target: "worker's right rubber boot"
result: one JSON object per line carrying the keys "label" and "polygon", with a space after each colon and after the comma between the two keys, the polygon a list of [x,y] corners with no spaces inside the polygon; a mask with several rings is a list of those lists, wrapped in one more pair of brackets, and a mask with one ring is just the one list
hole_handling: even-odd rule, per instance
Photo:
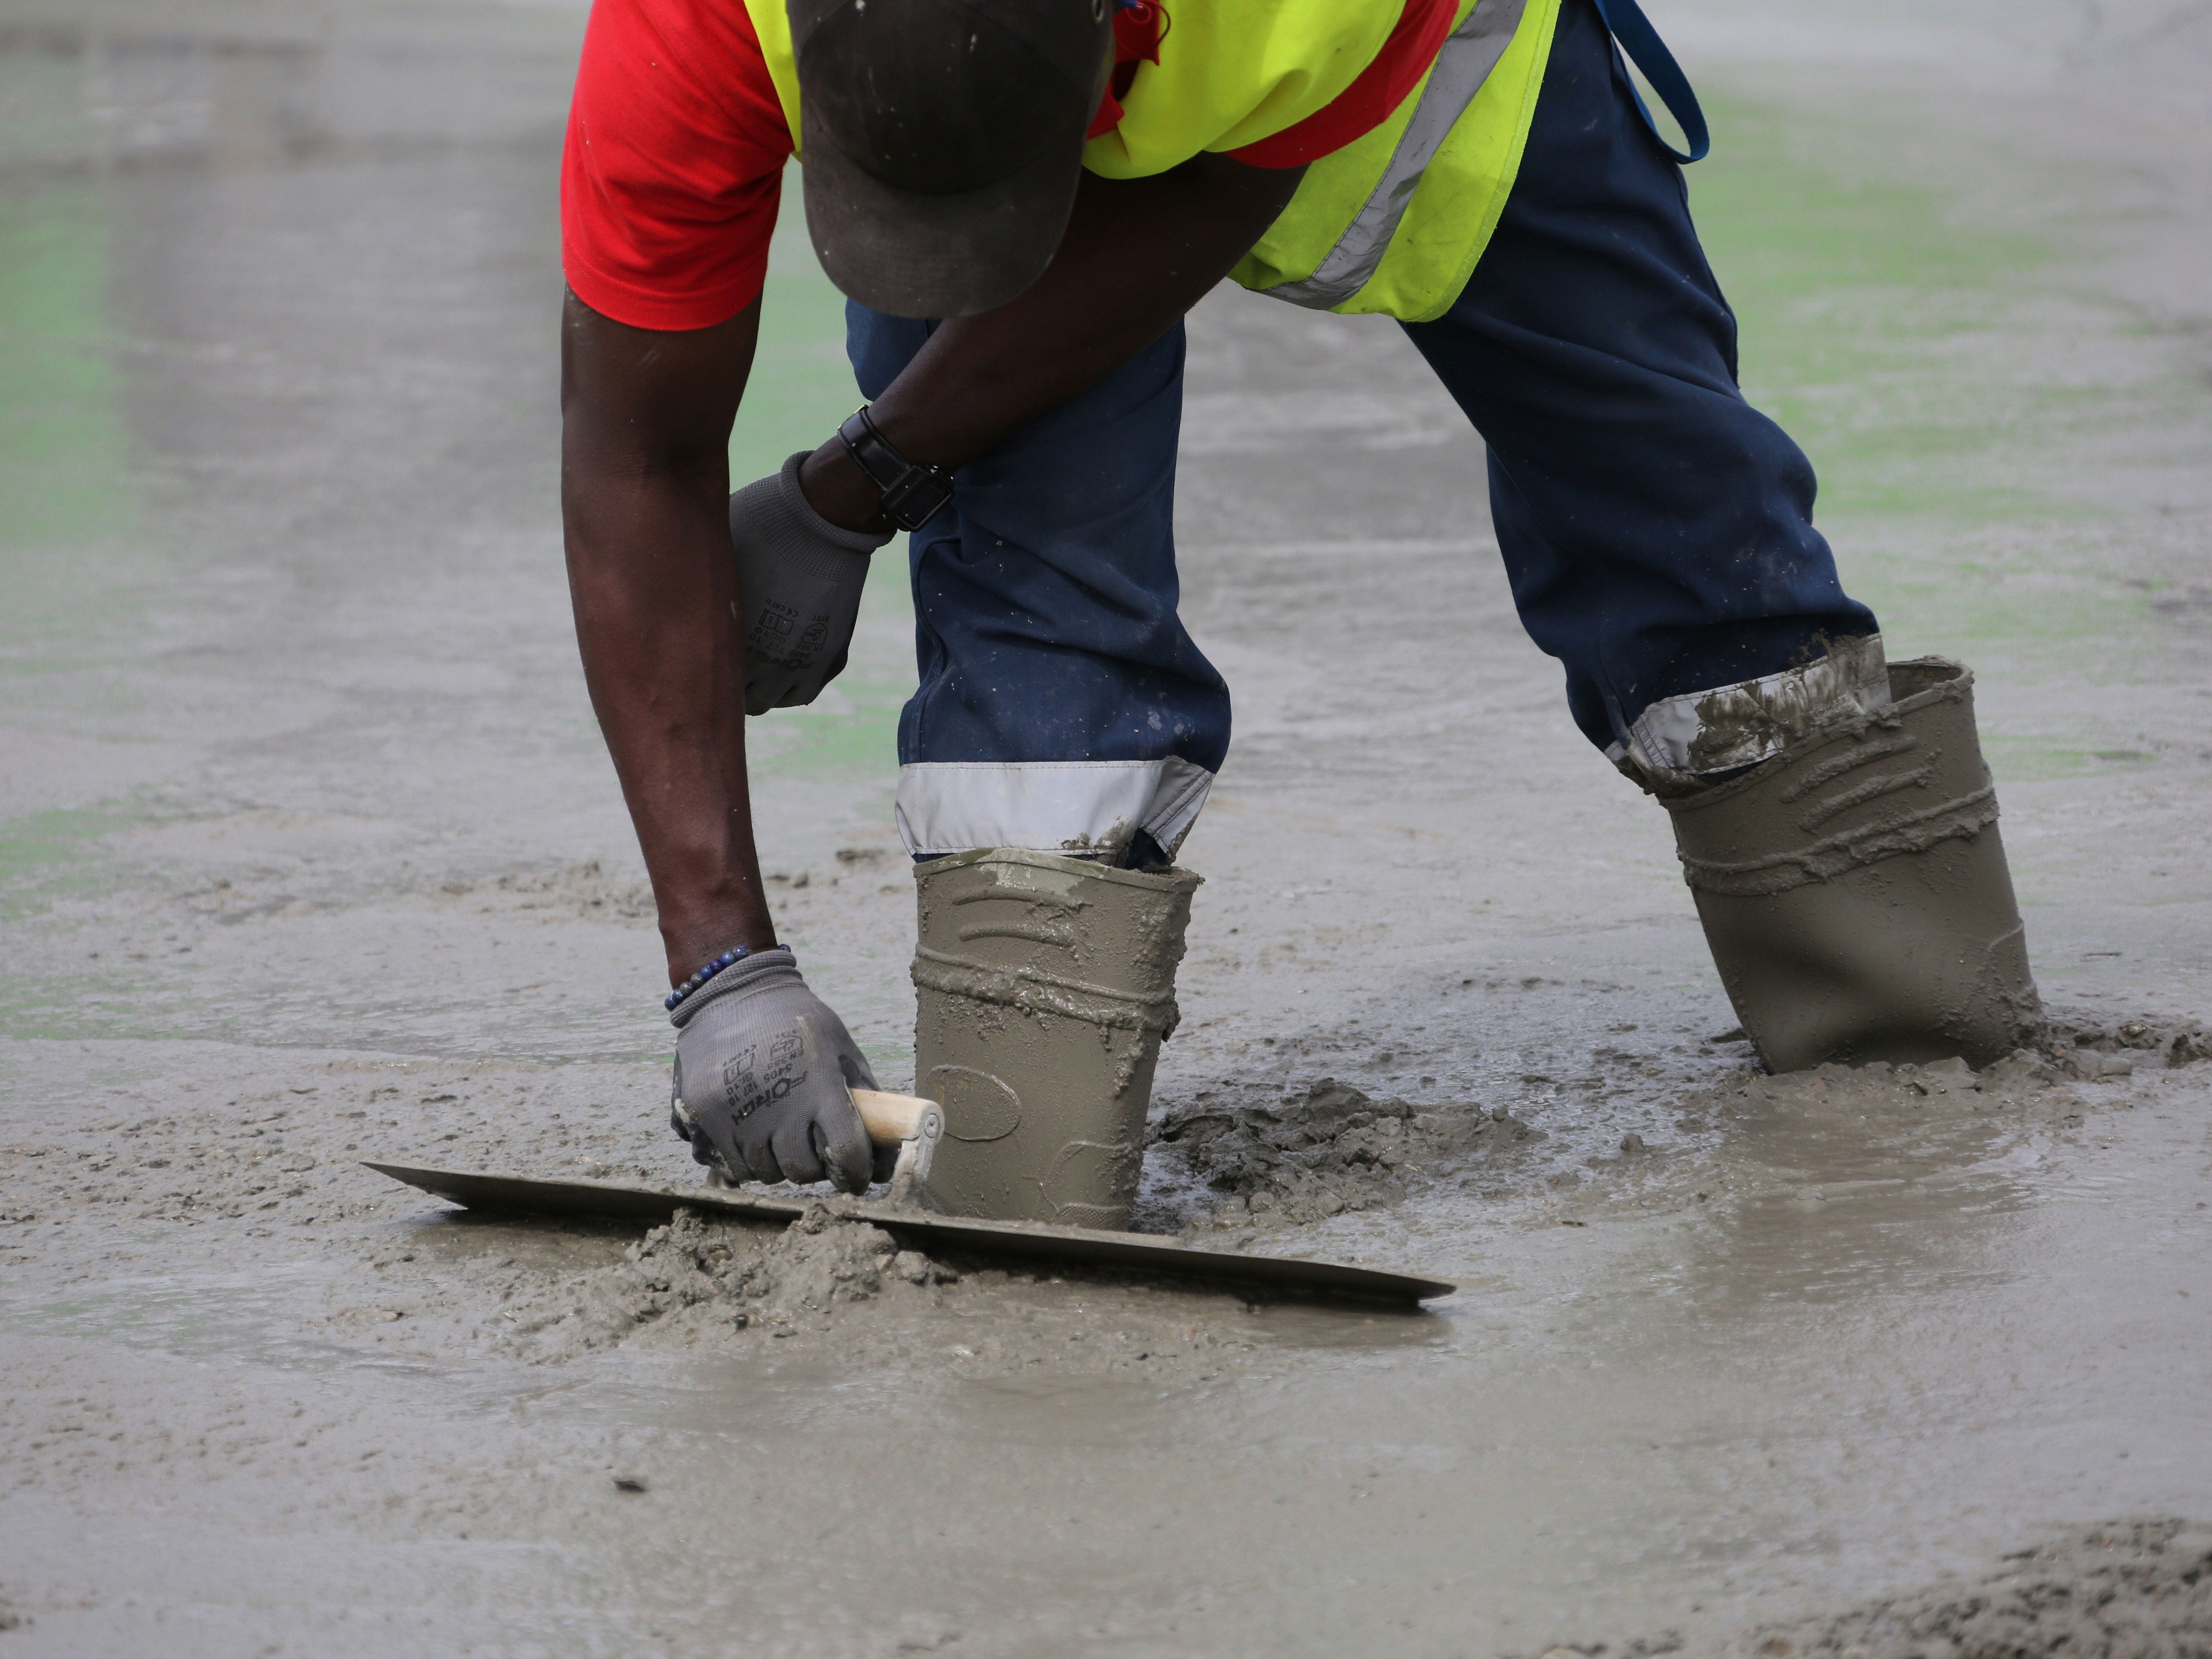
{"label": "worker's right rubber boot", "polygon": [[1850,713],[1792,742],[1741,776],[1663,800],[1673,817],[1680,858],[1721,977],[1744,1029],[1769,1070],[1781,1073],[1835,1061],[1924,1062],[1959,1056],[1979,1068],[2033,1040],[2040,1019],[2021,920],[1997,826],[1998,805],[1976,734],[1970,672],[1957,661],[1931,658],[1888,665],[1890,704]]}
{"label": "worker's right rubber boot", "polygon": [[944,1127],[918,1200],[948,1213],[1116,1230],[1126,1228],[1140,1170],[1146,1119],[1159,1044],[1178,1019],[1173,991],[1192,896],[1201,879],[1188,871],[1137,872],[1044,853],[1001,848],[937,858],[916,866],[920,938],[912,975],[917,990],[916,1092],[944,1106]]}

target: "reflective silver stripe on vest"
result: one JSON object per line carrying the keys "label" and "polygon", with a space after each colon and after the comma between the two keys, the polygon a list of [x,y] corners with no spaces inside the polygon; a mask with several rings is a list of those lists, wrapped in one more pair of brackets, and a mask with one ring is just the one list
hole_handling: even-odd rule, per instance
{"label": "reflective silver stripe on vest", "polygon": [[1373,277],[1431,160],[1474,99],[1515,36],[1526,0],[1482,0],[1443,46],[1415,110],[1370,198],[1310,277],[1261,290],[1268,295],[1312,308],[1327,309],[1352,296]]}

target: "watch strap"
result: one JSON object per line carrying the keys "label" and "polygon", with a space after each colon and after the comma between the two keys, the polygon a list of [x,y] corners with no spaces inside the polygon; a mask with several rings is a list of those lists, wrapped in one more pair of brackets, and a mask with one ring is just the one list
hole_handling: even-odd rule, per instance
{"label": "watch strap", "polygon": [[877,428],[866,405],[842,423],[838,435],[858,465],[882,493],[882,510],[885,518],[899,529],[918,532],[949,502],[953,494],[953,477],[945,469],[932,465],[909,462]]}

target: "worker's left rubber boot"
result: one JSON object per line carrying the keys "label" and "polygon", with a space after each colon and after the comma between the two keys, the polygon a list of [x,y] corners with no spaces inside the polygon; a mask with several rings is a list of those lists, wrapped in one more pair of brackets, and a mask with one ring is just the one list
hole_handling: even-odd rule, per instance
{"label": "worker's left rubber boot", "polygon": [[1115,1230],[1126,1227],[1140,1174],[1146,1119],[1159,1044],[1177,1024],[1173,981],[1198,876],[1179,868],[1141,872],[1051,854],[1004,848],[953,854],[916,866],[920,938],[912,974],[917,994],[916,1092],[944,1106],[944,1129],[917,1200],[948,1213]]}
{"label": "worker's left rubber boot", "polygon": [[1770,1072],[1786,1073],[1830,1062],[1925,1062],[1960,1056],[1980,1068],[2034,1039],[2040,1013],[1997,822],[1996,793],[1978,743],[1969,670],[1955,660],[1928,658],[1887,665],[1887,699],[1842,700],[1765,760],[1726,781],[1700,787],[1680,775],[1659,793],[1673,816],[1680,860],[1721,977],[1746,1033]]}

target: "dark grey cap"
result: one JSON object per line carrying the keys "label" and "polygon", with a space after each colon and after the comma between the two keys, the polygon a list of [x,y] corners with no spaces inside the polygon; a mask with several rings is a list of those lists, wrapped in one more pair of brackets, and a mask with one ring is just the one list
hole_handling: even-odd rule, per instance
{"label": "dark grey cap", "polygon": [[975,314],[1008,302],[1040,276],[1059,244],[1079,179],[1085,136],[1111,70],[1111,0],[788,0],[800,90],[805,206],[815,250],[834,283],[860,304],[892,315],[936,318]]}

